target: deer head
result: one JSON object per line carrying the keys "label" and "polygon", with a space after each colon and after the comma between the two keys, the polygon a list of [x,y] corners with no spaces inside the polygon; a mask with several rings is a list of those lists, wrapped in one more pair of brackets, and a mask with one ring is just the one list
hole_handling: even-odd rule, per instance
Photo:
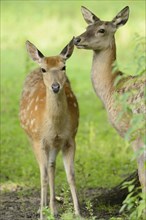
{"label": "deer head", "polygon": [[74,44],[78,47],[76,48],[87,49],[97,50],[98,51],[107,49],[108,47],[112,47],[112,46],[114,42],[114,35],[117,29],[125,24],[126,24],[127,21],[129,16],[129,7],[127,6],[120,11],[112,20],[113,21],[103,21],[94,14],[89,10],[86,8],[82,6],[81,9],[83,16],[88,25],[88,26],[85,32],[74,39]]}
{"label": "deer head", "polygon": [[62,89],[67,79],[65,72],[66,68],[65,63],[68,58],[72,55],[74,49],[74,45],[73,40],[75,39],[72,39],[69,43],[61,52],[58,56],[46,57],[30,42],[28,41],[26,41],[26,46],[28,53],[32,59],[34,61],[39,64],[41,73],[42,73],[43,77],[44,83],[49,90],[54,93],[56,94],[60,92]]}

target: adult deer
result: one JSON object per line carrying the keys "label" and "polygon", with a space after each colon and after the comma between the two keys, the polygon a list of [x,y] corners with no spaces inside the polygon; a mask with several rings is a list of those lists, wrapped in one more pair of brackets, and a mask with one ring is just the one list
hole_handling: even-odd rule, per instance
{"label": "adult deer", "polygon": [[[134,77],[130,76],[126,78],[124,77],[115,85],[119,76],[123,77],[121,72],[113,69],[113,65],[116,59],[116,48],[115,39],[114,35],[117,29],[122,26],[127,22],[129,15],[129,8],[128,6],[123,9],[114,17],[112,21],[103,21],[94,14],[91,11],[84,7],[81,8],[82,13],[84,18],[88,25],[88,26],[85,32],[74,39],[74,44],[80,49],[88,49],[93,50],[93,57],[91,73],[91,77],[93,86],[96,93],[102,101],[106,109],[110,121],[113,126],[123,138],[130,126],[131,115],[125,113],[120,119],[119,115],[122,111],[122,103],[118,102],[123,94],[133,89],[135,91],[134,95],[126,101],[130,103],[132,110],[132,114],[145,113],[146,111],[144,100],[144,86],[146,82],[145,76],[138,77]],[[146,158],[145,151],[137,158],[139,179],[143,189],[143,191],[146,191],[146,171],[144,165]],[[134,151],[138,151],[144,144],[140,135],[138,135],[133,143],[133,147]]]}
{"label": "adult deer", "polygon": [[71,191],[76,215],[80,214],[79,208],[75,184],[74,171],[75,141],[75,136],[77,132],[79,116],[79,112],[77,100],[73,92],[69,81],[66,75],[66,70],[65,61],[72,55],[74,47],[73,38],[67,46],[63,49],[59,55],[50,57],[45,57],[33,44],[28,41],[26,43],[28,53],[32,60],[39,64],[40,67],[32,71],[27,77],[24,84],[20,105],[20,117],[21,125],[31,140],[34,152],[40,168],[41,188],[41,206],[40,219],[42,220],[46,218],[43,214],[43,209],[47,204],[47,197],[48,183],[49,181],[50,193],[50,205],[51,213],[55,216],[57,215],[57,211],[55,203],[55,185],[54,181],[55,177],[55,163],[57,154],[61,150],[63,155],[63,159],[68,181]]}

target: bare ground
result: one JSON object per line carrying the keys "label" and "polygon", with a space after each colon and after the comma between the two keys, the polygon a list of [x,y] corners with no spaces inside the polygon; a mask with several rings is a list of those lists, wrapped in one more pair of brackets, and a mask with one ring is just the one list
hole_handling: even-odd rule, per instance
{"label": "bare ground", "polygon": [[[112,217],[120,217],[119,210],[122,204],[122,202],[126,197],[128,193],[127,187],[124,190],[122,186],[124,181],[128,181],[134,179],[135,187],[139,186],[139,183],[137,171],[126,178],[123,182],[111,189],[97,188],[93,189],[83,190],[79,192],[79,196],[81,212],[82,216],[88,218],[94,215],[96,220],[108,220]],[[38,212],[40,201],[40,191],[37,189],[24,188],[16,187],[12,188],[8,192],[1,188],[0,201],[1,202],[0,209],[0,220],[38,220],[39,216]],[[69,209],[72,205],[71,199],[66,202],[64,196],[66,192],[62,192],[59,196],[57,202],[58,208],[61,215]],[[71,220],[69,219],[60,219],[63,220]],[[123,220],[127,219],[122,217]],[[71,198],[70,194],[68,197]]]}
{"label": "bare ground", "polygon": [[[37,220],[39,217],[38,210],[40,202],[40,193],[38,190],[34,189],[29,189],[25,190],[23,189],[19,189],[13,192],[1,192],[0,199],[1,203],[0,210],[0,220]],[[115,216],[119,216],[119,208],[120,208],[119,204],[114,204],[111,206],[108,204],[105,205],[104,198],[108,193],[108,190],[99,188],[95,189],[90,189],[85,192],[82,192],[78,195],[80,195],[81,207],[82,216],[86,217],[88,220],[88,217],[92,215],[96,217],[96,219],[101,220],[107,220],[111,218],[109,217]],[[58,207],[61,214],[65,211],[67,211],[67,208],[66,203],[64,206],[64,202],[62,197],[61,201],[57,201]],[[92,206],[87,208],[87,203],[86,203],[84,198],[86,198],[86,201],[91,201]],[[69,201],[69,205],[71,206],[72,201]],[[103,202],[102,199],[102,194],[103,196]]]}

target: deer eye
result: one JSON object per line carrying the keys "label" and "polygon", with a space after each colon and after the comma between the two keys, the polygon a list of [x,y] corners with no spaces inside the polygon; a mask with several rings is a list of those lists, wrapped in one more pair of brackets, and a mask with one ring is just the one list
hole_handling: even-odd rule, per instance
{"label": "deer eye", "polygon": [[64,67],[61,69],[62,71],[66,70],[66,66],[62,66]]}
{"label": "deer eye", "polygon": [[43,68],[41,68],[42,72],[46,72],[47,71]]}
{"label": "deer eye", "polygon": [[101,33],[105,33],[105,29],[99,29],[98,32]]}

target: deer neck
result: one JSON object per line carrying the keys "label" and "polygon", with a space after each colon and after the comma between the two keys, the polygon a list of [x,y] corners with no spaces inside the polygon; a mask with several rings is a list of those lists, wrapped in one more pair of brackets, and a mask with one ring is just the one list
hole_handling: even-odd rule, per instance
{"label": "deer neck", "polygon": [[116,48],[115,43],[114,45],[106,50],[102,51],[93,51],[93,59],[92,64],[91,77],[93,86],[96,93],[102,101],[105,106],[106,107],[108,103],[107,103],[111,98],[112,93],[114,89],[113,85],[113,81],[114,75],[112,72],[112,68],[113,64],[116,59]]}
{"label": "deer neck", "polygon": [[65,91],[63,90],[59,92],[61,93],[55,94],[51,91],[48,89],[47,88],[46,97],[46,109],[49,116],[52,120],[59,121],[64,118],[62,117],[65,116],[66,116],[67,110],[67,102],[65,94]]}

